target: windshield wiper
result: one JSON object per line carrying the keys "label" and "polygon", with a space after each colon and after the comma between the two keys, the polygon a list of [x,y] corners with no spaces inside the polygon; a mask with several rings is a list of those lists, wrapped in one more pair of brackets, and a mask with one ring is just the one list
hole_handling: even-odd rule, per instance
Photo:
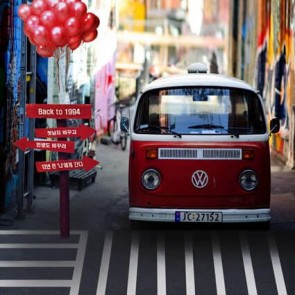
{"label": "windshield wiper", "polygon": [[187,127],[190,129],[222,129],[227,130],[223,127],[225,126],[210,124],[200,124],[198,125],[194,125]]}
{"label": "windshield wiper", "polygon": [[[230,131],[224,127],[224,126],[212,124],[200,124],[198,125],[194,125],[187,127],[190,129],[222,129],[228,132]],[[237,133],[232,133],[232,135],[233,135],[237,138],[239,138],[239,134]]]}
{"label": "windshield wiper", "polygon": [[142,130],[146,130],[150,129],[159,131],[163,131],[163,130],[167,131],[166,134],[172,134],[180,138],[182,137],[182,135],[172,130],[167,127],[163,126],[146,125],[143,127],[139,127],[137,130],[137,131]]}

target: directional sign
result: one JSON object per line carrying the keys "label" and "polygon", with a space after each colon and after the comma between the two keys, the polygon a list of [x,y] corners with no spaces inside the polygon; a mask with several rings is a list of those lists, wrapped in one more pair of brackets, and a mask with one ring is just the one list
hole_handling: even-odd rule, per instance
{"label": "directional sign", "polygon": [[26,104],[26,116],[29,118],[41,118],[64,119],[87,119],[91,118],[92,114],[91,109],[91,104]]}
{"label": "directional sign", "polygon": [[68,127],[48,128],[43,128],[35,129],[35,136],[41,138],[59,138],[76,137],[80,137],[82,141],[83,140],[89,137],[96,132],[96,130],[90,127],[83,125],[78,126],[80,127]]}
{"label": "directional sign", "polygon": [[82,160],[62,160],[47,162],[48,161],[40,162],[36,162],[36,170],[39,172],[48,172],[59,171],[76,170],[85,169],[83,170],[88,171],[95,167],[95,166],[99,164],[99,162],[91,158],[84,156]]}
{"label": "directional sign", "polygon": [[43,140],[29,141],[28,138],[24,137],[19,140],[15,142],[14,143],[15,146],[20,149],[24,151],[27,149],[49,150],[51,151],[69,153],[73,153],[75,148],[74,142],[70,141],[49,141]]}

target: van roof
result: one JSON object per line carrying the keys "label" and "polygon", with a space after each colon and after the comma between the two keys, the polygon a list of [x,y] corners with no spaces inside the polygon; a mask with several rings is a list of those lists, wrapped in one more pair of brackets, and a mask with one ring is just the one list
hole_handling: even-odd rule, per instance
{"label": "van roof", "polygon": [[148,84],[143,88],[142,93],[151,90],[175,87],[209,87],[235,88],[249,90],[254,92],[258,92],[246,82],[239,79],[223,75],[217,74],[193,73],[183,74],[173,75],[161,78],[159,78]]}

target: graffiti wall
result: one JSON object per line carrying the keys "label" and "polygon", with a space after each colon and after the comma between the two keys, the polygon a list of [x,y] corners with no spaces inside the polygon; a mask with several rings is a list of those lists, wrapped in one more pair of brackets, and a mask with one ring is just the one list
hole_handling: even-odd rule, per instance
{"label": "graffiti wall", "polygon": [[257,65],[258,73],[256,82],[265,100],[269,117],[275,117],[280,118],[281,128],[279,133],[271,137],[271,144],[272,150],[278,154],[288,165],[294,166],[294,141],[293,137],[294,131],[294,123],[290,124],[294,119],[293,105],[295,103],[293,91],[294,77],[294,33],[293,29],[294,23],[294,1],[290,0],[281,1],[277,0],[267,1],[260,1],[262,6],[260,10],[263,14],[261,16],[265,18],[266,27],[260,32],[259,41]]}
{"label": "graffiti wall", "polygon": [[19,107],[20,103],[19,91],[20,83],[21,55],[18,53],[21,52],[21,23],[17,15],[18,6],[22,3],[20,0],[5,0],[0,2],[0,93],[0,152],[1,156],[0,167],[0,213],[13,211],[16,207],[16,203],[18,183],[18,176],[17,169],[18,155],[16,149],[13,144],[19,137],[19,120],[21,116]]}
{"label": "graffiti wall", "polygon": [[231,8],[235,11],[239,11],[239,21],[235,21],[233,13],[232,16],[232,21],[236,28],[233,32],[238,31],[242,32],[240,39],[230,37],[232,41],[230,52],[232,60],[240,60],[237,64],[237,69],[228,71],[241,78],[244,79],[259,90],[264,100],[268,118],[276,117],[280,119],[281,127],[279,133],[271,136],[270,140],[272,151],[284,160],[288,166],[295,167],[294,156],[294,107],[295,103],[294,90],[294,27],[295,23],[294,12],[294,0],[269,0],[249,1],[244,0],[238,2],[239,8]]}

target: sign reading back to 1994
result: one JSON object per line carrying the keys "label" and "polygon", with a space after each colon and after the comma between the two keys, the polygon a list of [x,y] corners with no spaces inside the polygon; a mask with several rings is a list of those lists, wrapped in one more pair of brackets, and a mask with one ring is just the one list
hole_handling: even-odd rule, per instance
{"label": "sign reading back to 1994", "polygon": [[42,118],[63,119],[86,119],[91,118],[91,104],[26,104],[26,116],[29,118]]}

